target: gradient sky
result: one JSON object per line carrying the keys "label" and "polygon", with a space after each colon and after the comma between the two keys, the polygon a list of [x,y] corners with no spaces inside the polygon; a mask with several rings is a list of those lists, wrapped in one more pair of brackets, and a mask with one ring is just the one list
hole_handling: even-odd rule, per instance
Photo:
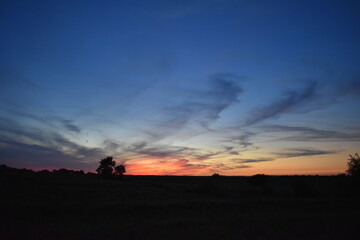
{"label": "gradient sky", "polygon": [[360,2],[356,0],[249,1],[245,0],[167,1],[29,1],[2,0],[0,5],[0,163],[14,167],[38,169],[70,168],[94,171],[103,157],[113,156],[117,162],[126,164],[128,174],[205,175],[217,173],[225,175],[280,174],[337,174],[345,171],[348,154],[360,152]]}

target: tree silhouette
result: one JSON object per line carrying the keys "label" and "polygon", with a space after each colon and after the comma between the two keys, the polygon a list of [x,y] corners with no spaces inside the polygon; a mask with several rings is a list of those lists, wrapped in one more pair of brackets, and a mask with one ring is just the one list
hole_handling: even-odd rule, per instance
{"label": "tree silhouette", "polygon": [[124,165],[119,165],[115,167],[115,175],[117,175],[122,176],[126,171],[126,170]]}
{"label": "tree silhouette", "polygon": [[349,156],[350,158],[348,160],[348,170],[346,171],[348,175],[360,177],[360,157],[358,153],[355,153],[354,156],[350,155]]}
{"label": "tree silhouette", "polygon": [[114,171],[114,170],[116,163],[113,159],[114,158],[110,156],[103,159],[99,162],[100,164],[100,165],[97,169],[98,174],[104,177],[111,177]]}
{"label": "tree silhouette", "polygon": [[105,178],[113,178],[118,175],[118,179],[121,179],[121,175],[122,177],[126,171],[125,166],[123,165],[117,165],[116,167],[116,162],[112,159],[114,158],[110,156],[103,159],[99,162],[100,164],[96,171],[97,171],[99,175]]}

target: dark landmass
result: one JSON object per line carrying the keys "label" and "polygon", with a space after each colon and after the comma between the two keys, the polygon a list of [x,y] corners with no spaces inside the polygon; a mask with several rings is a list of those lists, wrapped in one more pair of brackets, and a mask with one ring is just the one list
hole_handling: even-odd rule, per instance
{"label": "dark landmass", "polygon": [[232,177],[217,176],[207,177],[145,176],[124,176],[119,180],[109,180],[103,179],[94,174],[66,170],[50,172],[46,171],[36,172],[7,168],[3,165],[0,169],[0,238],[4,240],[11,239],[110,239],[275,239],[353,239],[359,236],[360,202],[359,185],[356,178],[345,176],[274,176]]}

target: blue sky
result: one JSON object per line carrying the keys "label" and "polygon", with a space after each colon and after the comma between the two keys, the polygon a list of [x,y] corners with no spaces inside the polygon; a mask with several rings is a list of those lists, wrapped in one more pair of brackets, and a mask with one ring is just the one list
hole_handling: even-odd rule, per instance
{"label": "blue sky", "polygon": [[0,162],[9,166],[39,169],[63,167],[93,171],[101,158],[111,155],[118,162],[125,163],[130,174],[208,175],[216,172],[227,175],[249,175],[257,173],[276,174],[333,174],[345,171],[347,155],[359,151],[360,131],[359,121],[360,115],[360,28],[360,4],[356,1],[262,1],[211,0],[207,1],[2,1],[0,7],[0,85]]}

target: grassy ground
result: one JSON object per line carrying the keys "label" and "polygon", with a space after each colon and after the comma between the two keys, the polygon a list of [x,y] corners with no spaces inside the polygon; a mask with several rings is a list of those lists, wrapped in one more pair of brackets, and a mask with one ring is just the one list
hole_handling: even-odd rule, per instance
{"label": "grassy ground", "polygon": [[262,177],[258,178],[240,177],[155,177],[125,176],[122,181],[104,180],[94,176],[71,174],[20,174],[0,176],[0,219],[0,239],[212,239],[344,239],[355,238],[358,234],[358,220],[360,216],[360,199],[352,179],[348,177]]}

